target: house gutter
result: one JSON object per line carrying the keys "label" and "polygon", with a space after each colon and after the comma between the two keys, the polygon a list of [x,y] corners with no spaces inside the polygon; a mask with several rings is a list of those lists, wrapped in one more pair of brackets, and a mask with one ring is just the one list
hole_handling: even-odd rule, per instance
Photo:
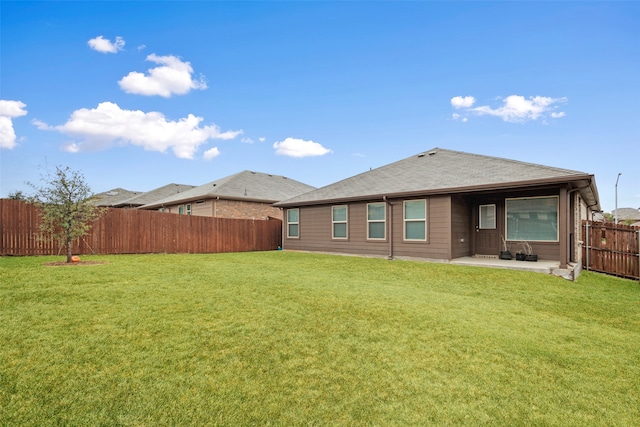
{"label": "house gutter", "polygon": [[388,199],[385,194],[382,198],[385,203],[387,207],[387,211],[389,212],[389,227],[388,250],[388,260],[392,260],[394,255],[393,246],[393,212],[392,203]]}

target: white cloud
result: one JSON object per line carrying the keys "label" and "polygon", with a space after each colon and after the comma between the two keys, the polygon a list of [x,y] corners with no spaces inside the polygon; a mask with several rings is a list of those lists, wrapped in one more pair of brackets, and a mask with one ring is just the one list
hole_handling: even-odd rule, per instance
{"label": "white cloud", "polygon": [[453,120],[458,120],[463,122],[467,122],[468,120],[468,118],[464,116],[457,113],[453,113],[452,116]]}
{"label": "white cloud", "polygon": [[[452,98],[451,103],[453,107],[467,114],[454,113],[452,117],[455,120],[466,122],[469,114],[481,116],[486,115],[499,117],[506,122],[522,123],[528,121],[541,119],[545,124],[547,118],[561,118],[567,115],[563,112],[557,111],[558,105],[567,101],[567,97],[555,98],[538,96],[526,98],[519,95],[511,95],[503,99],[502,105],[495,108],[487,105],[471,108],[475,101],[473,97],[457,97]],[[472,103],[469,98],[473,99]]]}
{"label": "white cloud", "polygon": [[216,147],[214,147],[204,152],[203,158],[206,160],[211,160],[219,155],[220,153],[219,149]]}
{"label": "white cloud", "polygon": [[320,144],[315,142],[289,137],[283,141],[274,143],[272,147],[276,150],[276,154],[286,156],[299,158],[311,156],[321,156],[332,152],[331,150],[324,147]]}
{"label": "white cloud", "polygon": [[80,109],[73,112],[65,124],[56,126],[50,126],[42,122],[34,120],[34,124],[42,129],[54,130],[75,139],[65,145],[63,149],[70,152],[93,151],[110,147],[114,145],[125,145],[130,144],[142,147],[146,150],[164,152],[168,149],[172,150],[177,157],[181,158],[192,159],[199,146],[209,140],[214,139],[230,140],[240,135],[243,131],[231,131],[221,132],[218,126],[214,124],[206,126],[199,126],[204,119],[191,114],[176,121],[167,120],[163,114],[158,112],[145,112],[137,110],[123,110],[117,104],[109,102],[102,102],[94,109]]}
{"label": "white cloud", "polygon": [[178,57],[172,56],[159,56],[152,54],[145,59],[160,65],[148,70],[148,75],[138,72],[133,71],[121,79],[118,83],[123,90],[128,93],[150,96],[157,95],[164,97],[169,97],[175,94],[179,95],[188,93],[191,89],[206,89],[207,85],[203,76],[198,80],[192,79],[193,69],[189,62],[183,62]]}
{"label": "white cloud", "polygon": [[258,138],[259,142],[263,142],[267,139],[264,137],[260,137]]}
{"label": "white cloud", "polygon": [[20,101],[6,100],[0,100],[0,149],[13,149],[16,145],[16,136],[12,119],[18,117],[23,116],[27,114],[27,110],[25,110],[26,104]]}
{"label": "white cloud", "polygon": [[93,49],[99,52],[106,53],[116,53],[122,50],[125,44],[125,42],[123,38],[119,36],[116,37],[115,42],[112,43],[109,39],[106,39],[101,35],[88,41],[88,45]]}
{"label": "white cloud", "polygon": [[241,139],[241,142],[249,144],[253,144],[254,143],[253,139],[249,138],[250,137],[246,137]]}
{"label": "white cloud", "polygon": [[452,98],[450,102],[453,107],[457,109],[462,108],[468,108],[472,106],[475,102],[475,98],[471,96],[461,97],[463,96],[457,96]]}

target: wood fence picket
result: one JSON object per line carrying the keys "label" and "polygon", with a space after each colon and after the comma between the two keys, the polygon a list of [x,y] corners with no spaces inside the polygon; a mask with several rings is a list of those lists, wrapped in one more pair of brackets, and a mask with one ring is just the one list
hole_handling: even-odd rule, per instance
{"label": "wood fence picket", "polygon": [[640,228],[611,223],[588,221],[582,220],[583,237],[583,268],[590,270],[609,274],[621,277],[640,280]]}
{"label": "wood fence picket", "polygon": [[[179,253],[212,253],[274,250],[281,246],[282,232],[282,221],[278,219],[261,220],[243,219],[217,218],[172,214],[155,211],[109,208],[107,213],[93,223],[89,232],[86,236],[74,240],[72,252],[77,255],[88,254]],[[0,199],[0,255],[56,255],[65,251],[49,236],[43,236],[39,229],[40,215],[37,207],[19,200]]]}

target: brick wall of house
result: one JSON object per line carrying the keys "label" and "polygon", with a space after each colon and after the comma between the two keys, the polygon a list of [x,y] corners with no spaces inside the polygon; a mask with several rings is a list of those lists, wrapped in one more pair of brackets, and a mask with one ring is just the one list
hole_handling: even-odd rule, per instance
{"label": "brick wall of house", "polygon": [[283,219],[282,210],[274,207],[268,204],[263,203],[229,200],[217,200],[215,203],[215,216],[225,218],[235,218],[258,219],[264,220],[270,217],[281,219]]}
{"label": "brick wall of house", "polygon": [[[270,204],[254,202],[229,200],[223,200],[207,199],[207,200],[196,202],[183,203],[183,213],[187,213],[186,205],[191,204],[191,215],[198,216],[204,216],[224,218],[249,219],[265,220],[269,217],[283,219],[282,210],[274,207]],[[179,213],[179,205],[173,205],[164,207],[164,212]]]}

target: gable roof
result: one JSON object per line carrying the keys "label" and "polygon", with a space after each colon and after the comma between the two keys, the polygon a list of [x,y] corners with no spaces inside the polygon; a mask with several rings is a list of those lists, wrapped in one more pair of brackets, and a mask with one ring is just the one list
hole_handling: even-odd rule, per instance
{"label": "gable roof", "polygon": [[127,199],[120,201],[112,206],[140,206],[160,200],[190,190],[196,186],[171,183],[147,192],[142,193]]}
{"label": "gable roof", "polygon": [[575,182],[577,188],[585,187],[583,197],[590,206],[599,206],[599,202],[594,177],[586,173],[501,158],[455,151],[438,148],[430,150],[390,164],[377,168],[284,201],[275,205],[281,207],[298,206],[360,200],[380,199],[385,196],[406,197],[421,195],[518,188],[544,184]]}
{"label": "gable roof", "polygon": [[132,191],[121,188],[117,188],[93,195],[96,201],[96,205],[110,207],[115,206],[119,204],[123,201],[144,193],[139,191]]}
{"label": "gable roof", "polygon": [[222,199],[254,201],[272,203],[290,198],[315,189],[315,187],[282,176],[249,171],[244,171],[213,181],[172,196],[143,205],[141,209],[148,209],[185,202],[218,197]]}

